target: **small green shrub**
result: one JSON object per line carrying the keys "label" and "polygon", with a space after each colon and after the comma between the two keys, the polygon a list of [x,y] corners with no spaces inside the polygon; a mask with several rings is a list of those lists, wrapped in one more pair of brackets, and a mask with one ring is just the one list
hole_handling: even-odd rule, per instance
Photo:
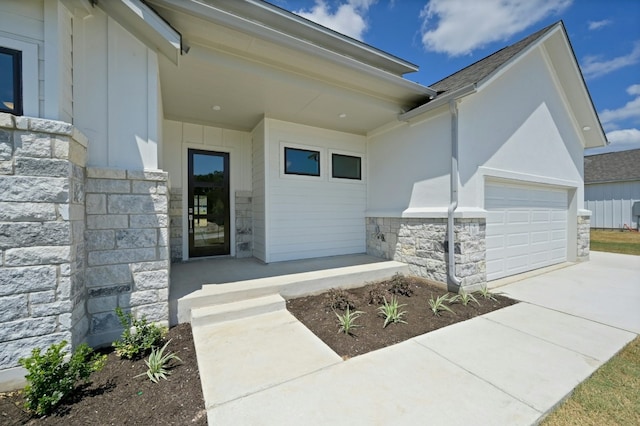
{"label": "small green shrub", "polygon": [[479,291],[479,292],[484,299],[487,300],[497,301],[497,300],[490,292],[487,286],[485,284]]}
{"label": "small green shrub", "polygon": [[25,408],[39,415],[45,415],[50,413],[73,392],[78,381],[87,381],[91,373],[102,369],[106,361],[106,355],[95,354],[86,344],[82,344],[76,348],[68,361],[64,362],[65,354],[62,349],[68,344],[65,340],[57,344],[52,344],[43,355],[40,348],[33,349],[30,357],[19,359],[19,364],[28,371],[26,378],[28,383],[24,390]]}
{"label": "small green shrub", "polygon": [[352,329],[360,326],[355,324],[355,320],[361,316],[365,312],[359,311],[355,311],[351,312],[347,306],[346,313],[342,315],[335,313],[338,318],[339,322],[339,332],[343,332],[348,335],[352,335]]}
{"label": "small green shrub", "polygon": [[441,311],[447,311],[453,313],[455,312],[448,306],[444,303],[449,302],[449,298],[447,294],[443,294],[445,295],[440,296],[435,299],[432,297],[430,298],[429,303],[430,308],[434,314],[434,315],[439,316]]}
{"label": "small green shrub", "polygon": [[383,326],[384,329],[390,323],[407,323],[402,318],[406,313],[406,311],[401,311],[400,308],[407,305],[403,304],[398,304],[397,297],[393,296],[390,303],[387,302],[386,297],[384,300],[384,305],[378,308],[379,311],[385,319]]}
{"label": "small green shrub", "polygon": [[390,279],[391,285],[389,289],[389,292],[396,295],[400,295],[409,297],[413,294],[413,290],[409,287],[411,286],[403,274],[397,273]]}
{"label": "small green shrub", "polygon": [[144,316],[139,320],[133,317],[131,313],[125,314],[119,306],[115,311],[124,330],[119,341],[112,342],[116,352],[121,358],[134,359],[140,358],[150,352],[154,346],[158,346],[166,334],[167,329],[156,324],[148,322]]}
{"label": "small green shrub", "polygon": [[355,309],[355,304],[352,298],[348,292],[342,289],[330,289],[328,293],[329,301],[328,306],[333,310],[340,310],[344,311],[348,309]]}
{"label": "small green shrub", "polygon": [[480,304],[473,294],[465,292],[463,289],[459,294],[449,298],[449,303],[454,303],[459,301],[462,305],[467,306],[470,302],[474,302],[479,306],[481,305]]}
{"label": "small green shrub", "polygon": [[171,374],[167,369],[169,361],[176,360],[182,363],[182,360],[174,353],[167,352],[166,355],[164,352],[170,341],[169,339],[161,349],[155,348],[152,349],[148,360],[144,360],[148,368],[146,372],[141,374],[136,377],[146,374],[152,382],[157,383],[160,378],[167,380],[166,376]]}

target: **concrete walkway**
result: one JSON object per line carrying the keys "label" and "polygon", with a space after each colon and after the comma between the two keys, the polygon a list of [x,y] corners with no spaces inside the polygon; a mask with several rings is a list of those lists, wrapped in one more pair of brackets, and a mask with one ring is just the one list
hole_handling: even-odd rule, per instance
{"label": "concrete walkway", "polygon": [[209,425],[387,425],[441,424],[446,425],[532,425],[553,408],[581,382],[640,333],[640,257],[592,252],[590,261],[512,283],[496,290],[524,302],[513,306],[418,337],[393,346],[343,361],[285,310],[215,325],[193,327]]}

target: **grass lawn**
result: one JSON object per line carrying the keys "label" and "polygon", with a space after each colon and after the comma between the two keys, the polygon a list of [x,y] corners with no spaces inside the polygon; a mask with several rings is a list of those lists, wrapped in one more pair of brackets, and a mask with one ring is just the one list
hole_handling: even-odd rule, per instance
{"label": "grass lawn", "polygon": [[546,426],[585,425],[640,425],[640,336],[630,343],[617,355],[599,369],[588,379],[576,388],[570,398],[544,420],[542,425]]}
{"label": "grass lawn", "polygon": [[616,230],[612,231],[604,230],[591,230],[591,242],[590,249],[594,251],[602,251],[614,253],[630,254],[635,255],[640,255],[640,233],[627,231],[623,232]]}

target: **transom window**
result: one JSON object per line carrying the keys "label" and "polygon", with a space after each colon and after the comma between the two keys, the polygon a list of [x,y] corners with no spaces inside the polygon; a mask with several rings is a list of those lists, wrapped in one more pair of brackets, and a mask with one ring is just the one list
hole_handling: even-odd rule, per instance
{"label": "transom window", "polygon": [[361,157],[332,153],[332,177],[337,178],[358,180],[362,180],[361,167]]}
{"label": "transom window", "polygon": [[20,51],[9,49],[4,47],[0,47],[0,112],[10,113],[16,115],[22,115],[22,90],[21,67],[21,58],[22,54]]}
{"label": "transom window", "polygon": [[309,150],[287,147],[284,148],[285,160],[285,174],[313,176],[320,176],[320,151]]}

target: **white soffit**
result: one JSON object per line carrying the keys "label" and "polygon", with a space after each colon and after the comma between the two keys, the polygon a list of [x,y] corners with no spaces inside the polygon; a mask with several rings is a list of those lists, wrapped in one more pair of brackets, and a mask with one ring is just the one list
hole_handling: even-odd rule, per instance
{"label": "white soffit", "polygon": [[181,54],[181,34],[173,28],[166,22],[148,6],[139,0],[102,0],[97,2],[98,6],[102,8],[107,14],[113,18],[121,25],[151,48],[156,49],[164,55],[176,65]]}

